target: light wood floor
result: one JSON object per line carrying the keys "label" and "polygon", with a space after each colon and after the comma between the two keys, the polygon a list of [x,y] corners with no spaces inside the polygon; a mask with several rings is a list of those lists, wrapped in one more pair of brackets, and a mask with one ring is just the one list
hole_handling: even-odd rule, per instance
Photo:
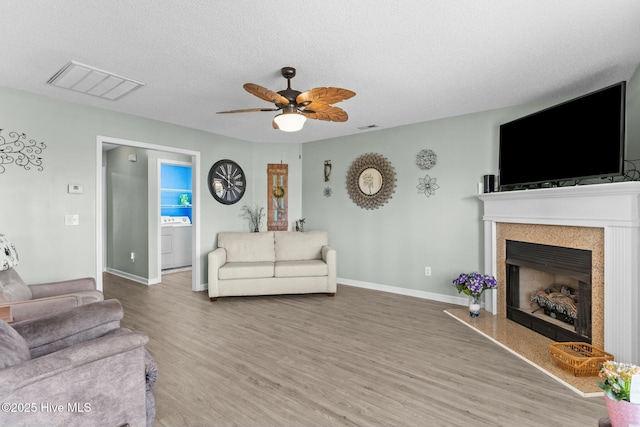
{"label": "light wood floor", "polygon": [[104,278],[104,297],[120,299],[125,309],[123,326],[148,333],[150,340],[147,346],[159,365],[159,377],[154,389],[157,401],[156,427],[182,426],[594,426],[608,413],[602,397],[583,398],[442,311],[452,305],[399,295],[339,285],[336,296],[316,295],[221,298],[211,304],[205,292],[191,292],[189,271],[164,276],[161,285],[145,286],[108,274]]}

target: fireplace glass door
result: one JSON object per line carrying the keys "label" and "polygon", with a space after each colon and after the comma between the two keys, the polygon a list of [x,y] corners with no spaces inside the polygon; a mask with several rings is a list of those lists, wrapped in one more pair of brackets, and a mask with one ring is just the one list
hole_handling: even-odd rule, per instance
{"label": "fireplace glass door", "polygon": [[548,337],[555,341],[581,341],[591,343],[591,251],[507,240],[506,245],[507,293],[506,291],[507,318]]}

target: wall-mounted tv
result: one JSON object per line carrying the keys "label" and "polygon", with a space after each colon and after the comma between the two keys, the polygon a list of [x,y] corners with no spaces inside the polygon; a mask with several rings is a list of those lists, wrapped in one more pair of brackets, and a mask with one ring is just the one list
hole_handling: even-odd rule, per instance
{"label": "wall-mounted tv", "polygon": [[612,177],[622,175],[624,166],[625,116],[626,81],[616,84],[509,122],[500,125],[499,164],[499,184],[501,190],[507,190],[536,187],[547,183],[553,186],[563,185],[567,181],[572,181],[576,184],[582,179]]}

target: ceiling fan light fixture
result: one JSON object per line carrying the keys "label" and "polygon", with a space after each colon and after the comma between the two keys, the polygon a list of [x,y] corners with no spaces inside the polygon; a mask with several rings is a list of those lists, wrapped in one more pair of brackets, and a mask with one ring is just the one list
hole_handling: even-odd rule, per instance
{"label": "ceiling fan light fixture", "polygon": [[303,114],[295,112],[285,112],[277,115],[274,120],[280,130],[286,132],[294,132],[298,131],[302,129],[304,124],[307,119]]}

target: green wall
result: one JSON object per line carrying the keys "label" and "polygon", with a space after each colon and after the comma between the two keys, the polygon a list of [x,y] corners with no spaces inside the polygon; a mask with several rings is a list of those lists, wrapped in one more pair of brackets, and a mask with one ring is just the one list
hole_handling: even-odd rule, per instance
{"label": "green wall", "polygon": [[[206,256],[216,245],[218,231],[244,231],[247,227],[239,212],[243,204],[266,203],[266,164],[283,162],[289,165],[289,222],[291,227],[296,219],[306,217],[305,230],[326,229],[338,254],[338,275],[346,283],[402,292],[453,302],[461,302],[450,283],[460,272],[483,269],[482,203],[476,197],[478,184],[484,174],[498,174],[498,125],[566,99],[551,99],[534,104],[484,112],[389,129],[366,131],[356,135],[303,144],[292,143],[270,144],[252,143],[170,124],[70,103],[0,87],[0,136],[7,138],[9,132],[25,133],[27,138],[46,143],[47,147],[42,154],[44,171],[26,170],[11,163],[0,176],[0,233],[6,234],[16,242],[21,261],[17,269],[28,283],[96,275],[97,233],[96,212],[97,160],[100,156],[96,141],[98,135],[167,147],[175,147],[200,153],[201,162],[198,180],[200,187],[201,244],[197,251],[201,264],[202,281],[206,282]],[[349,198],[346,189],[346,173],[352,162],[364,153],[380,153],[394,165],[398,187],[389,202],[375,211],[358,208]],[[206,183],[207,174],[212,164],[223,158],[233,159],[245,169],[249,184],[244,200],[234,206],[218,204],[209,194]],[[629,81],[627,99],[628,152],[640,159],[640,77],[637,71]],[[422,171],[415,165],[415,155],[426,148],[436,151],[438,162],[431,170]],[[429,199],[417,191],[418,178],[428,175],[437,179],[439,189]],[[155,218],[136,219],[136,226],[153,233]],[[80,226],[64,226],[64,214],[80,214]],[[330,182],[323,180],[324,160],[331,160],[333,167]],[[83,184],[84,194],[67,194],[67,184]],[[126,254],[133,251],[126,243],[116,249]],[[424,266],[432,266],[432,276],[424,276]],[[332,197],[323,196],[324,187],[332,188]],[[153,253],[149,253],[149,270],[155,262]],[[139,244],[143,233],[130,246]]]}
{"label": "green wall", "polygon": [[[460,272],[482,271],[484,263],[483,245],[482,202],[476,197],[483,174],[498,174],[499,124],[506,122],[566,100],[554,99],[534,104],[483,112],[340,138],[303,144],[303,215],[306,219],[305,229],[327,229],[330,234],[330,242],[338,252],[338,276],[344,283],[421,296],[444,301],[464,303],[450,283]],[[346,178],[351,163],[364,153],[379,153],[386,157],[396,169],[397,188],[389,202],[375,211],[363,209],[354,204],[348,196]],[[640,73],[636,72],[627,87],[628,153],[640,153]],[[416,155],[423,149],[432,149],[438,156],[437,164],[429,170],[420,170],[415,163]],[[436,179],[439,189],[429,198],[417,192],[418,179],[426,175]],[[333,165],[330,181],[325,183],[322,172],[324,160],[331,160]],[[332,197],[324,197],[323,190],[327,187],[332,188]],[[425,266],[432,267],[432,276],[425,276]]]}
{"label": "green wall", "polygon": [[[43,170],[26,170],[13,164],[6,164],[4,173],[0,173],[0,232],[9,236],[16,244],[21,259],[17,270],[28,284],[74,277],[97,275],[97,229],[102,226],[96,223],[97,167],[100,150],[97,146],[97,136],[103,136],[165,147],[175,147],[200,153],[201,168],[198,178],[201,190],[200,209],[200,248],[196,251],[201,263],[201,279],[206,283],[206,256],[216,245],[218,231],[245,231],[247,226],[240,216],[242,203],[260,202],[265,196],[261,188],[266,188],[266,163],[281,162],[290,164],[289,180],[295,184],[289,188],[289,209],[297,217],[301,211],[300,176],[300,144],[292,143],[262,145],[138,117],[61,101],[7,88],[0,87],[0,136],[9,139],[9,132],[25,133],[27,138],[46,143],[47,148],[42,152]],[[231,158],[244,168],[249,184],[242,202],[229,206],[220,204],[210,197],[206,182],[209,169],[218,159]],[[80,214],[79,226],[64,226],[65,214]],[[147,218],[146,222],[136,218],[133,226],[139,230],[153,229],[148,223],[158,218]],[[84,194],[67,194],[67,184],[83,185]],[[140,250],[123,246],[116,249],[126,254]],[[131,242],[132,247],[140,244],[139,239]],[[153,255],[149,253],[150,263],[154,263]],[[145,267],[135,274],[145,274]]]}

